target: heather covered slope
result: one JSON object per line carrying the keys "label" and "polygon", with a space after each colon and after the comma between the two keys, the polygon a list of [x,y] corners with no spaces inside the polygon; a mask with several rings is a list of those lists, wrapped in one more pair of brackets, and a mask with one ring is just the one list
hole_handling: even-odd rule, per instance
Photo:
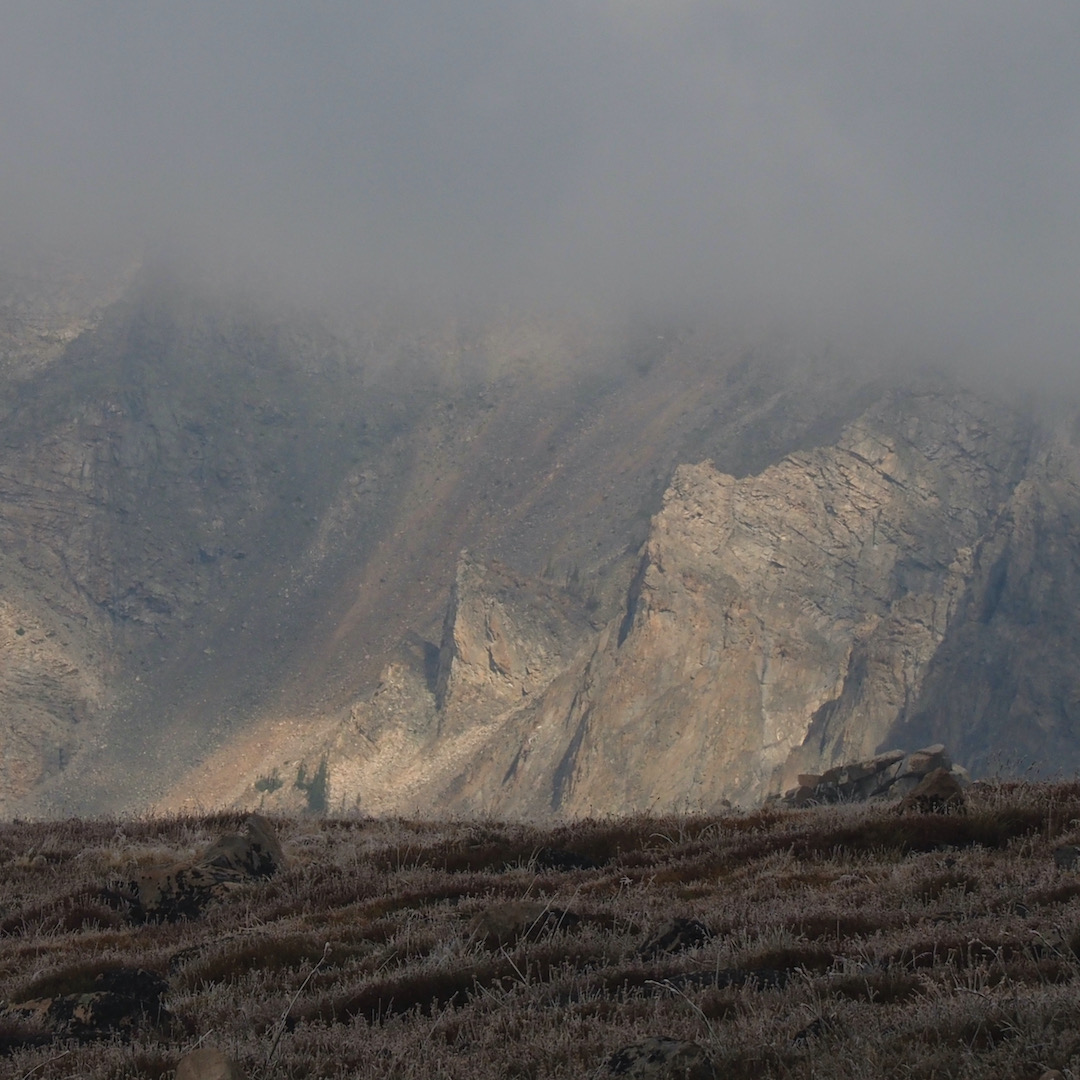
{"label": "heather covered slope", "polygon": [[[189,919],[133,923],[127,882],[157,865],[192,857],[241,819],[232,817],[10,823],[0,826],[0,1067],[5,1075],[101,1080],[169,1077],[182,1053],[196,1045],[221,1047],[253,1078],[603,1077],[614,1052],[653,1034],[690,1039],[706,1050],[720,1077],[1036,1078],[1047,1068],[1078,1069],[1080,1045],[1073,1020],[1080,981],[1080,874],[1075,865],[1080,789],[1076,784],[976,784],[963,814],[898,814],[890,807],[853,805],[682,818],[667,816],[590,820],[548,829],[509,824],[301,818],[277,820],[286,865],[271,878],[238,885]],[[34,1014],[31,1003],[89,991],[104,972],[115,983],[141,967],[141,985],[163,987],[160,1006],[108,1038],[84,1027],[76,1038]],[[528,912],[532,932],[514,931],[506,903]]]}

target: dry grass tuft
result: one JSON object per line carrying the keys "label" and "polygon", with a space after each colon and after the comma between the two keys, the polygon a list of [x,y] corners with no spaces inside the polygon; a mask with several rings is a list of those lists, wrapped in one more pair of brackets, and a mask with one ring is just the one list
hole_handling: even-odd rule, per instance
{"label": "dry grass tuft", "polygon": [[[286,851],[286,868],[270,880],[247,883],[212,902],[199,917],[133,926],[122,883],[150,867],[192,857],[244,823],[240,814],[139,821],[79,821],[0,824],[0,1002],[17,1007],[0,1014],[0,1076],[125,1080],[170,1078],[181,1055],[203,1041],[234,1056],[251,1079],[566,1078],[599,1075],[616,1050],[657,1034],[699,1043],[723,1077],[848,1080],[1037,1077],[1050,1068],[1080,1077],[1080,1040],[1074,1020],[1080,984],[1080,872],[1054,861],[1054,849],[1080,840],[1080,784],[973,784],[964,814],[904,814],[873,806],[775,807],[714,817],[644,817],[567,823],[550,829],[515,824],[302,819],[275,822]],[[17,1003],[92,993],[102,972],[137,968],[167,978],[169,1023],[75,1041],[50,1027],[47,1017],[18,1014]],[[576,915],[483,944],[470,930],[483,912],[513,906]],[[658,948],[673,925],[699,928],[683,949]]]}

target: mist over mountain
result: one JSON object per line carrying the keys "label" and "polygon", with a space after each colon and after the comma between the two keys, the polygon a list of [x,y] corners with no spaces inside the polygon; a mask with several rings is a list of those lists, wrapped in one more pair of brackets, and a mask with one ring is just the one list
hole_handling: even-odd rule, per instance
{"label": "mist over mountain", "polygon": [[1074,675],[1077,349],[1077,14],[1065,7],[901,5],[604,2],[515,7],[488,3],[144,5],[114,1],[86,8],[11,0],[0,42],[0,500],[0,812],[43,814],[225,804],[541,816],[757,800],[804,774],[883,748],[942,740],[978,772],[999,755],[1051,770],[1080,766]]}
{"label": "mist over mountain", "polygon": [[112,0],[86,8],[8,0],[0,52],[4,165],[0,178],[0,237],[80,246],[93,257],[184,258],[200,272],[348,314],[377,296],[430,305],[493,304],[608,312],[703,311],[768,334],[780,327],[802,340],[906,364],[953,362],[968,371],[1020,374],[1029,383],[1075,383],[1077,243],[1077,13],[1067,5],[984,4],[976,17],[960,6],[911,1],[872,11],[849,0],[779,4],[558,0],[538,8],[490,3],[326,4],[301,11],[286,3],[189,4],[180,9]]}
{"label": "mist over mountain", "polygon": [[9,277],[0,470],[5,812],[44,814],[221,805],[528,816],[756,801],[806,774],[889,747],[942,740],[977,771],[1010,754],[1048,772],[1080,765],[1075,719],[1075,528],[1080,482],[1075,425],[1048,425],[1024,405],[965,387],[946,375],[897,373],[798,350],[779,336],[756,344],[713,322],[588,320],[581,316],[421,317],[389,311],[349,338],[310,315],[207,289],[177,274],[147,268],[91,294],[65,290],[64,277]]}

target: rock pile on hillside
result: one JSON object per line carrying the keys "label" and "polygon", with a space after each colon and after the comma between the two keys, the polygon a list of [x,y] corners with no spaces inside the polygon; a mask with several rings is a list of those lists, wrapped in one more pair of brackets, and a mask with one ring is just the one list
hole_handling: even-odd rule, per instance
{"label": "rock pile on hillside", "polygon": [[182,862],[145,873],[130,884],[133,897],[132,913],[136,919],[157,921],[197,917],[211,900],[221,897],[243,882],[271,877],[284,863],[284,855],[272,825],[265,817],[254,813],[246,821],[243,833],[230,833],[219,838],[195,862]]}
{"label": "rock pile on hillside", "polygon": [[966,805],[963,789],[957,775],[945,768],[937,768],[922,779],[916,787],[902,799],[897,808],[899,814],[912,810],[925,813],[937,813],[964,812]]}
{"label": "rock pile on hillside", "polygon": [[967,770],[951,761],[944,745],[939,743],[908,753],[902,750],[884,752],[871,758],[834,767],[821,774],[801,774],[798,778],[798,785],[784,793],[780,801],[791,806],[876,800],[905,800],[914,796],[920,785],[938,770],[953,778],[956,792],[970,782]]}

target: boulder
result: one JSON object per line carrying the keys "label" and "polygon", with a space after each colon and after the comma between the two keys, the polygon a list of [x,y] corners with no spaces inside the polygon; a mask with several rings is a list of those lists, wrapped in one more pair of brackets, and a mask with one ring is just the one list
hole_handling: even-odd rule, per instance
{"label": "boulder", "polygon": [[178,1064],[175,1073],[175,1080],[246,1080],[245,1076],[237,1063],[217,1048],[201,1048],[191,1052],[183,1057]]}
{"label": "boulder", "polygon": [[562,927],[574,926],[580,921],[577,915],[541,902],[521,900],[495,904],[476,914],[469,922],[468,928],[471,939],[481,942],[486,948],[493,949],[513,944],[521,940],[532,940]]}
{"label": "boulder", "polygon": [[904,761],[907,756],[906,752],[898,749],[884,752],[877,755],[869,760],[876,772],[881,772]]}
{"label": "boulder", "polygon": [[816,800],[816,796],[817,788],[809,785],[800,785],[800,786],[785,793],[784,797],[784,801],[793,806],[799,807],[808,805]]}
{"label": "boulder", "polygon": [[944,745],[939,743],[917,750],[909,755],[904,765],[903,774],[924,777],[939,769],[949,770],[952,766]]}
{"label": "boulder", "polygon": [[634,1078],[638,1080],[715,1080],[716,1072],[704,1049],[695,1042],[663,1036],[654,1036],[622,1048],[614,1053],[607,1062],[607,1074]]}
{"label": "boulder", "polygon": [[943,745],[935,744],[907,755],[902,749],[883,752],[865,760],[832,767],[822,774],[802,774],[798,776],[799,786],[784,793],[783,800],[787,805],[797,807],[823,803],[860,802],[879,799],[898,800],[912,794],[928,774],[939,768],[951,772],[962,788],[970,785],[970,778],[965,768],[951,763]]}
{"label": "boulder", "polygon": [[962,786],[957,778],[946,768],[938,768],[924,777],[917,787],[900,802],[897,809],[901,814],[910,810],[941,813],[962,812],[965,808],[965,800]]}

